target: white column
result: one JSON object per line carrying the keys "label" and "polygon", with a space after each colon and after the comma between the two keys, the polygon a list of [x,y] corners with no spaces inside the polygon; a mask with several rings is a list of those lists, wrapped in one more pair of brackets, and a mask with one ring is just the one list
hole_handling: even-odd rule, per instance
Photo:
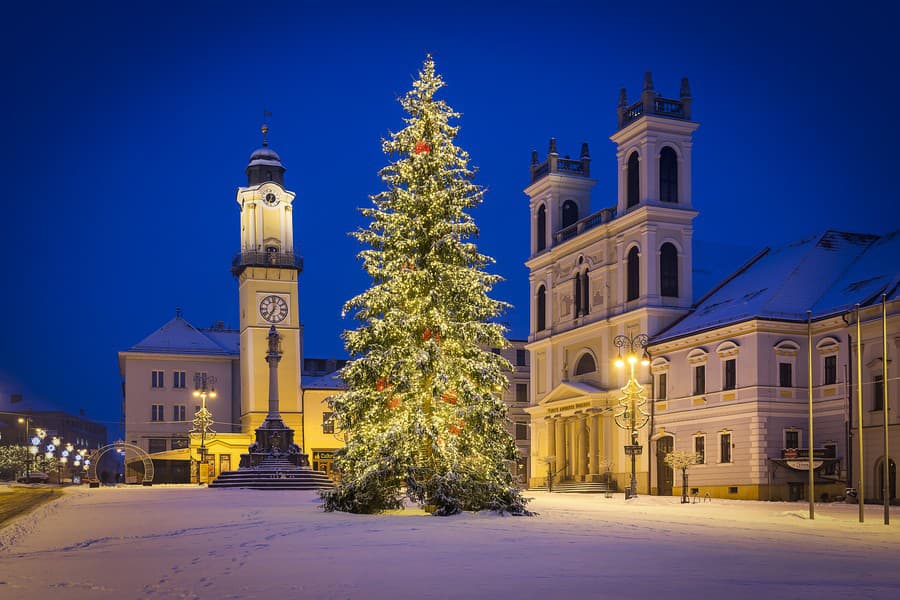
{"label": "white column", "polygon": [[292,207],[286,204],[284,212],[284,219],[286,231],[285,252],[293,252],[293,237],[292,214]]}
{"label": "white column", "polygon": [[265,251],[265,248],[261,247],[264,242],[264,212],[261,204],[257,203],[255,207],[256,217],[256,244],[260,246],[259,250]]}
{"label": "white column", "polygon": [[599,439],[599,416],[593,413],[589,418],[589,436],[589,474],[599,474],[599,469],[598,445]]}
{"label": "white column", "polygon": [[555,432],[555,438],[556,450],[555,452],[557,461],[556,464],[556,469],[559,469],[566,464],[565,447],[565,430],[563,421],[558,418],[553,421],[553,425]]}

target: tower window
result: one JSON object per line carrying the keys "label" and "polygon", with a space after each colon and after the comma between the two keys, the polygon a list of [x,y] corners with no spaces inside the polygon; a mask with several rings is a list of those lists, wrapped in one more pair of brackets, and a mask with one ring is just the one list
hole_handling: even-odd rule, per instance
{"label": "tower window", "polygon": [[576,204],[571,200],[567,200],[563,203],[562,210],[562,228],[565,228],[576,223],[578,220],[578,209]]}
{"label": "tower window", "polygon": [[660,279],[661,295],[665,297],[678,297],[678,261],[677,250],[673,244],[669,243],[662,244],[660,255]]}
{"label": "tower window", "polygon": [[660,198],[662,202],[678,203],[678,180],[677,155],[671,147],[665,146],[660,153],[659,168]]}
{"label": "tower window", "polygon": [[538,288],[536,302],[536,330],[539,331],[546,329],[546,291],[543,285]]}
{"label": "tower window", "polygon": [[626,300],[629,301],[635,300],[639,297],[640,293],[639,275],[640,271],[639,260],[639,253],[637,247],[632,247],[627,256],[627,295]]}
{"label": "tower window", "polygon": [[537,214],[536,235],[536,245],[537,251],[543,251],[546,247],[546,207],[542,204],[538,210]]}
{"label": "tower window", "polygon": [[640,196],[639,181],[639,158],[637,152],[633,152],[628,159],[627,163],[626,180],[626,208],[638,205]]}
{"label": "tower window", "polygon": [[595,372],[596,370],[596,365],[592,355],[589,353],[585,353],[579,360],[576,366],[574,374],[577,376]]}

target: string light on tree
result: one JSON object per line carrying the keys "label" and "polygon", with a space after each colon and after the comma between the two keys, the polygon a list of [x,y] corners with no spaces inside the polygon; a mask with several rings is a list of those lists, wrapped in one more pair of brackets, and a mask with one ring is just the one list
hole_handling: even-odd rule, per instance
{"label": "string light on tree", "polygon": [[406,127],[381,143],[391,162],[379,172],[387,190],[372,197],[374,206],[362,210],[369,226],[353,234],[364,247],[360,257],[373,285],[347,303],[344,309],[360,326],[343,334],[351,360],[340,373],[348,389],[330,399],[335,421],[348,439],[334,457],[342,479],[336,490],[323,493],[325,510],[373,513],[402,506],[403,493],[439,516],[467,510],[492,509],[520,515],[529,514],[507,466],[517,458],[516,446],[506,427],[507,409],[501,398],[510,365],[503,357],[482,349],[507,346],[502,325],[491,321],[509,306],[487,295],[500,278],[484,271],[493,259],[478,252],[473,242],[479,231],[468,211],[482,202],[484,190],[474,183],[467,152],[453,144],[459,128],[451,122],[460,116],[435,95],[445,85],[429,55],[410,91],[400,101],[407,114]]}

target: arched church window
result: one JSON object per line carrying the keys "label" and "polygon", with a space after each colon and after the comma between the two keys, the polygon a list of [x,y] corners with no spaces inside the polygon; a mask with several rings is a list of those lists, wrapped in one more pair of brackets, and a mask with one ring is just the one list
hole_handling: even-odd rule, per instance
{"label": "arched church window", "polygon": [[627,256],[627,292],[626,301],[636,300],[640,294],[639,276],[640,272],[639,259],[639,252],[637,247],[632,247]]}
{"label": "arched church window", "polygon": [[596,370],[596,365],[593,357],[590,353],[586,352],[578,361],[576,365],[574,375],[582,375],[595,372]]}
{"label": "arched church window", "polygon": [[640,195],[639,172],[639,158],[637,152],[633,152],[629,157],[627,162],[626,177],[626,207],[636,206],[639,202]]}
{"label": "arched church window", "polygon": [[576,203],[571,200],[567,200],[563,203],[562,210],[562,228],[565,228],[576,223],[578,220],[578,209]]}
{"label": "arched church window", "polygon": [[667,146],[662,149],[659,160],[660,198],[662,202],[678,203],[678,178],[677,155],[671,147]]}
{"label": "arched church window", "polygon": [[545,287],[542,285],[538,288],[536,300],[536,330],[539,331],[546,329],[546,292]]}
{"label": "arched church window", "polygon": [[662,245],[660,253],[660,285],[661,295],[667,297],[678,297],[678,259],[677,250],[673,244],[667,242]]}
{"label": "arched church window", "polygon": [[582,301],[582,310],[584,315],[588,315],[590,310],[589,297],[589,281],[588,272],[584,271],[581,276],[582,282],[581,287],[581,291],[583,296]]}
{"label": "arched church window", "polygon": [[580,274],[575,274],[575,283],[574,300],[575,308],[574,315],[577,319],[582,313],[582,280]]}
{"label": "arched church window", "polygon": [[536,233],[535,231],[536,239],[536,245],[537,251],[543,251],[546,247],[546,209],[545,205],[541,205],[538,210],[537,214]]}

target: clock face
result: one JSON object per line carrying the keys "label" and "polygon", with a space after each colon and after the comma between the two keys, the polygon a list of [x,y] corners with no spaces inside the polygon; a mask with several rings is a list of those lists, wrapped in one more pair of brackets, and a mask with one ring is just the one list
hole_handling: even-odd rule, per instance
{"label": "clock face", "polygon": [[266,194],[264,200],[265,204],[269,206],[275,206],[278,202],[278,198],[274,193],[270,192]]}
{"label": "clock face", "polygon": [[287,303],[281,296],[273,295],[268,295],[261,300],[259,304],[259,312],[262,318],[271,323],[277,323],[281,322],[287,317],[288,311],[288,307]]}

